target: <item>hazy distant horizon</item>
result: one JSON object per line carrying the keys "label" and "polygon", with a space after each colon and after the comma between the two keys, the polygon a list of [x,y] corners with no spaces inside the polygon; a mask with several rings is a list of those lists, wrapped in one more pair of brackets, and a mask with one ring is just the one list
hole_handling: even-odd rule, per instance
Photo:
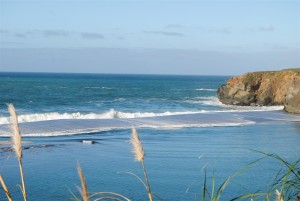
{"label": "hazy distant horizon", "polygon": [[166,1],[137,1],[133,0],[115,1],[102,0],[98,1],[52,1],[46,0],[42,2],[30,0],[1,0],[0,13],[0,71],[44,72],[97,73],[159,74],[238,75],[246,72],[259,71],[278,70],[300,66],[300,1],[291,0],[261,1],[212,0]]}
{"label": "hazy distant horizon", "polygon": [[123,72],[117,73],[112,73],[86,72],[55,72],[47,71],[43,72],[35,71],[14,71],[0,71],[0,75],[2,73],[9,73],[26,74],[83,74],[90,75],[88,74],[101,75],[138,75],[161,76],[238,76],[236,75],[225,75],[227,74],[221,75],[215,75],[197,74],[150,74],[132,73],[121,73]]}
{"label": "hazy distant horizon", "polygon": [[[150,75],[157,76],[237,76],[242,75],[249,72],[261,72],[259,71],[251,71],[245,72],[241,74],[173,74],[153,73],[154,74],[148,73],[129,73],[125,72],[113,73],[105,72],[107,73],[97,72],[66,72],[60,71],[62,72],[48,71],[0,71],[0,73],[7,73],[34,74],[85,74],[90,75],[88,74],[103,75],[147,75],[152,76]],[[277,71],[289,69],[290,68],[286,68],[284,69],[274,70],[274,71]],[[268,71],[273,71],[273,70],[267,70]],[[297,67],[296,67],[294,68],[299,68]],[[263,70],[262,70],[260,71],[265,71]]]}

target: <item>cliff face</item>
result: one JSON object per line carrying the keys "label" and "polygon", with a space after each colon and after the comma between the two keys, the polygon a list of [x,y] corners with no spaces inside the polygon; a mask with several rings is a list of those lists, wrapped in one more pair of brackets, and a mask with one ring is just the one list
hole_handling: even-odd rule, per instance
{"label": "cliff face", "polygon": [[296,113],[300,113],[300,67],[295,69],[290,69],[279,71],[260,72],[248,73],[244,75],[230,78],[227,82],[227,84],[220,87],[217,92],[219,100],[224,104],[239,105],[243,106],[256,105],[260,106],[281,105],[285,105],[285,110],[289,112]]}

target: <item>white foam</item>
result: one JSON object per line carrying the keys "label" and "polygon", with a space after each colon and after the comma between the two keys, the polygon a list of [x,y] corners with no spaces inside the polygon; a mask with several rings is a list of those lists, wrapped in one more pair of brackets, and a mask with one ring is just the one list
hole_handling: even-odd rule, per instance
{"label": "white foam", "polygon": [[184,102],[192,104],[200,104],[204,105],[217,106],[222,106],[223,104],[219,101],[217,97],[213,96],[208,96],[210,97],[197,97],[197,99],[195,100],[188,100],[184,101]]}
{"label": "white foam", "polygon": [[[18,115],[18,119],[19,123],[30,122],[47,121],[51,120],[72,119],[125,119],[132,118],[151,117],[168,116],[172,115],[193,114],[201,113],[220,112],[234,112],[257,111],[266,111],[283,110],[283,106],[239,106],[225,105],[220,102],[217,97],[211,96],[213,97],[197,97],[203,100],[186,100],[185,102],[193,104],[198,104],[212,106],[219,106],[220,110],[206,110],[188,111],[172,112],[168,111],[159,113],[149,112],[127,112],[117,111],[112,109],[103,113],[82,113],[78,112],[74,113],[57,113],[59,112],[44,113],[24,114]],[[0,117],[0,124],[9,124],[10,120],[9,117]]]}
{"label": "white foam", "polygon": [[[284,106],[242,106],[230,105],[226,105],[220,102],[218,98],[214,96],[211,96],[207,97],[197,97],[197,100],[186,100],[185,102],[193,104],[198,104],[210,106],[218,106],[228,110],[224,111],[216,111],[219,112],[223,112],[242,111],[270,111],[283,110]],[[213,112],[215,111],[210,111]]]}
{"label": "white foam", "polygon": [[[46,113],[42,113],[28,114],[18,115],[18,119],[19,123],[29,122],[46,121],[50,120],[71,119],[115,119],[119,118],[123,119],[132,118],[149,117],[164,116],[174,115],[185,114],[192,114],[199,113],[199,111],[195,111],[175,112],[169,112],[169,111],[161,113],[145,112],[136,112],[134,113],[117,111],[113,109],[103,113],[92,113],[84,114],[79,112],[75,113],[60,113],[56,112]],[[10,120],[9,121],[9,117],[0,117],[0,124],[8,124]]]}
{"label": "white foam", "polygon": [[[76,135],[88,133],[94,133],[113,130],[118,129],[129,129],[133,127],[138,128],[164,129],[168,130],[172,129],[176,129],[196,127],[200,128],[205,127],[226,127],[239,126],[243,126],[256,123],[251,121],[245,121],[233,123],[226,122],[222,123],[180,123],[178,124],[174,122],[152,122],[152,124],[142,123],[141,122],[137,123],[131,122],[129,120],[127,126],[121,126],[111,127],[104,125],[100,127],[90,128],[89,127],[77,129],[73,129],[72,126],[61,126],[57,125],[56,131],[51,130],[46,123],[43,128],[38,128],[34,129],[34,132],[25,130],[27,129],[22,129],[22,135],[28,137],[46,137],[55,136]],[[0,137],[10,137],[11,135],[10,131],[1,130]],[[88,144],[92,144],[95,142],[88,140],[83,140],[82,143]]]}
{"label": "white foam", "polygon": [[90,86],[88,86],[83,88],[90,89],[114,89],[109,87],[93,86],[88,87]]}
{"label": "white foam", "polygon": [[284,106],[242,106],[226,105],[222,104],[221,106],[225,108],[232,109],[228,111],[274,111],[283,110],[284,108]]}
{"label": "white foam", "polygon": [[215,106],[221,106],[223,105],[219,100],[217,97],[213,96],[211,97],[203,97],[202,100],[198,100],[197,102],[204,105]]}
{"label": "white foam", "polygon": [[[99,128],[97,129],[73,129],[56,131],[52,132],[46,131],[47,132],[41,131],[39,131],[35,133],[30,133],[22,132],[22,136],[31,137],[46,137],[59,136],[74,135],[78,135],[88,133],[93,133],[107,131],[115,129],[113,128],[109,128],[101,129],[103,128]],[[11,137],[11,133],[9,132],[2,132],[0,135],[0,137]],[[84,143],[88,143],[86,142],[81,142]]]}
{"label": "white foam", "polygon": [[[292,115],[283,112],[271,111],[246,111],[242,112],[241,110],[224,110],[222,111],[202,111],[192,114],[177,114],[161,116],[157,116],[137,118],[122,118],[100,119],[68,119],[49,121],[45,121],[21,123],[19,124],[23,136],[48,136],[71,135],[86,133],[93,133],[118,129],[128,129],[133,127],[142,128],[165,129],[177,129],[189,127],[214,127],[243,126],[256,123],[275,122],[300,122],[300,116]],[[0,137],[6,137],[11,135],[10,127],[7,123],[0,125]]]}
{"label": "white foam", "polygon": [[218,91],[216,89],[204,88],[199,88],[194,90],[201,91]]}

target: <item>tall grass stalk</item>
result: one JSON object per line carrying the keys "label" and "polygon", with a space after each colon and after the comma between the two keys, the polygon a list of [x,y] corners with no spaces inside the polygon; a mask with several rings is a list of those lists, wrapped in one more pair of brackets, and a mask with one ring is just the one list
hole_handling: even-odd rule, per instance
{"label": "tall grass stalk", "polygon": [[227,178],[218,188],[216,192],[215,191],[216,188],[215,183],[215,178],[213,175],[212,179],[211,190],[209,190],[209,187],[207,185],[207,179],[206,170],[205,172],[204,181],[202,191],[202,197],[201,201],[208,201],[206,200],[213,201],[219,201],[221,200],[221,196],[223,192],[230,182],[233,177],[233,176]]}
{"label": "tall grass stalk", "polygon": [[[83,201],[88,201],[91,199],[94,201],[103,200],[108,200],[106,199],[115,200],[124,201],[122,200],[130,201],[130,199],[120,194],[113,192],[98,192],[94,193],[89,196],[87,185],[83,172],[83,171],[79,163],[78,162],[77,169],[78,173],[81,183],[81,189],[79,186],[78,188],[81,195]],[[75,200],[77,201],[81,201],[81,199],[76,196],[71,192],[72,193]]]}
{"label": "tall grass stalk", "polygon": [[12,198],[10,193],[4,181],[4,180],[0,174],[0,182],[2,186],[4,191],[5,191],[8,201],[12,201]]}
{"label": "tall grass stalk", "polygon": [[27,196],[25,184],[24,174],[22,162],[22,156],[23,158],[22,151],[22,145],[21,134],[19,128],[17,114],[13,105],[14,104],[8,104],[8,108],[11,118],[11,130],[13,131],[12,140],[13,150],[15,151],[19,164],[20,173],[21,177],[22,185],[21,189],[23,196],[24,200],[27,201]]}
{"label": "tall grass stalk", "polygon": [[146,183],[146,187],[149,199],[149,201],[153,201],[153,198],[150,186],[146,169],[144,161],[144,156],[145,156],[141,141],[135,128],[132,128],[132,133],[130,143],[132,144],[133,148],[133,153],[135,157],[135,160],[141,163],[143,170]]}
{"label": "tall grass stalk", "polygon": [[283,158],[276,154],[272,154],[263,152],[261,151],[253,150],[252,151],[263,155],[264,156],[250,164],[254,164],[266,158],[272,158],[276,160],[281,163],[284,167],[277,173],[274,183],[273,181],[268,192],[263,192],[246,194],[235,198],[230,201],[255,197],[265,200],[270,201],[270,198],[274,198],[274,200],[279,201],[300,201],[300,159],[298,159],[292,163],[289,162]]}
{"label": "tall grass stalk", "polygon": [[79,188],[79,190],[81,194],[83,201],[89,201],[88,191],[87,186],[84,175],[83,174],[82,168],[81,167],[79,163],[78,164],[77,168],[79,177],[81,182],[81,186],[83,187]]}
{"label": "tall grass stalk", "polygon": [[[276,193],[275,192],[278,201],[285,201],[300,200],[299,195],[300,197],[300,159],[299,159],[292,163],[289,162],[283,158],[276,154],[271,154],[259,151],[255,151],[268,157],[269,157],[273,158],[281,163],[285,168],[285,172],[282,174],[277,174],[282,176],[276,178],[275,182],[274,182],[271,187],[273,191],[274,189]],[[280,188],[280,191],[276,190]]]}

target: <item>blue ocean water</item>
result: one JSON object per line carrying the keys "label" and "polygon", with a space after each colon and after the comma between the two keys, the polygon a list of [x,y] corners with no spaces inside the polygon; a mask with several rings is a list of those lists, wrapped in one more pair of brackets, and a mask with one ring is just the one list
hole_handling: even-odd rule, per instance
{"label": "blue ocean water", "polygon": [[[20,182],[17,162],[9,150],[9,116],[6,103],[13,103],[17,111],[24,142],[24,165],[29,197],[33,200],[67,200],[73,197],[69,190],[78,195],[76,187],[80,183],[76,171],[77,160],[82,164],[90,192],[105,191],[119,192],[133,200],[147,200],[146,191],[136,178],[125,172],[134,172],[142,177],[140,163],[134,162],[129,141],[131,127],[137,127],[146,153],[145,160],[148,170],[152,191],[165,200],[196,200],[194,195],[200,196],[204,173],[206,169],[210,178],[214,171],[218,183],[222,183],[225,179],[261,156],[249,149],[258,150],[278,154],[292,161],[299,158],[300,150],[299,142],[300,136],[300,116],[288,114],[282,111],[282,107],[248,107],[226,106],[220,103],[216,97],[217,88],[230,77],[224,76],[192,76],[84,74],[26,73],[0,73],[0,171],[16,199],[21,199],[21,194],[15,185]],[[276,161],[266,159],[235,179],[225,191],[222,200],[228,200],[237,195],[266,189],[281,166]],[[0,191],[0,200],[5,198],[4,191]],[[95,144],[81,143],[92,140]]]}
{"label": "blue ocean water", "polygon": [[[13,102],[18,109],[19,114],[32,114],[36,113],[43,114],[52,113],[85,114],[104,114],[112,110],[114,111],[101,118],[115,117],[117,112],[144,113],[178,112],[195,111],[203,109],[215,108],[209,104],[201,105],[201,102],[209,101],[215,96],[215,92],[218,86],[225,81],[228,77],[200,76],[174,76],[152,75],[120,75],[78,74],[64,74],[0,73],[0,82],[1,103]],[[0,116],[5,116],[6,108],[2,103]],[[48,117],[55,119],[60,117]],[[194,106],[198,103],[197,107]]]}

